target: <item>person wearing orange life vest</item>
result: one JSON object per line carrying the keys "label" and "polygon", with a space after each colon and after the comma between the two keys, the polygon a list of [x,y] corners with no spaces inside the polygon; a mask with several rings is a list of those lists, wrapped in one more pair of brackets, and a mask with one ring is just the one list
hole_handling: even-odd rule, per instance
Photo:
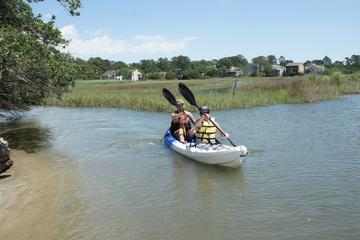
{"label": "person wearing orange life vest", "polygon": [[182,99],[178,99],[176,100],[177,106],[177,108],[171,115],[172,120],[170,130],[172,135],[178,140],[182,143],[186,143],[186,141],[191,141],[194,135],[195,130],[192,126],[190,119],[194,122],[193,117],[193,115],[189,112],[185,110],[185,105],[183,100]]}
{"label": "person wearing orange life vest", "polygon": [[[225,135],[223,135],[224,140],[225,139],[229,137],[229,134],[224,132],[220,127],[214,120],[210,115],[210,110],[208,106],[204,105],[201,105],[199,111],[200,109],[200,118],[199,118],[195,121],[196,133],[195,132],[197,146],[203,145],[207,146],[211,146],[212,145],[217,144],[216,138],[216,134],[217,132],[221,133],[221,131],[225,133]],[[212,122],[210,120],[211,118]]]}

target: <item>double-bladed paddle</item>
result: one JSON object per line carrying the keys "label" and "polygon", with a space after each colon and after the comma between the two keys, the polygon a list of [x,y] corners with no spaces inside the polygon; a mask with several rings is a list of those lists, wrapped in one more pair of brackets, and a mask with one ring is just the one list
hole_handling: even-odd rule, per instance
{"label": "double-bladed paddle", "polygon": [[[174,96],[168,89],[164,88],[162,90],[163,96],[167,99],[169,103],[176,107],[178,107],[178,105],[175,97]],[[190,120],[193,125],[195,126],[195,122],[190,116],[189,118]]]}
{"label": "double-bladed paddle", "polygon": [[[183,83],[179,83],[179,86],[178,84],[180,94],[192,105],[196,107],[200,110],[200,107],[197,105],[196,100],[193,94],[189,88],[184,84]],[[211,118],[209,118],[210,122],[214,124],[216,128],[220,131],[223,136],[225,136],[225,134],[218,125],[211,120]],[[232,146],[236,147],[236,145],[229,139],[231,138],[227,138],[232,145]]]}
{"label": "double-bladed paddle", "polygon": [[169,103],[176,107],[178,106],[176,102],[176,98],[174,96],[168,89],[164,88],[162,90],[163,96],[167,99]]}

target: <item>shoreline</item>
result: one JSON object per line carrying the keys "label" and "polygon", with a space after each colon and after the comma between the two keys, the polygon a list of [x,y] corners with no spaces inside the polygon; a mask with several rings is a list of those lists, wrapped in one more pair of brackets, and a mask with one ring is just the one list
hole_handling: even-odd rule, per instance
{"label": "shoreline", "polygon": [[0,223],[0,239],[5,239],[9,240],[16,239],[57,239],[57,227],[59,203],[65,184],[64,179],[56,167],[56,161],[52,161],[54,157],[48,153],[41,152],[37,153],[28,153],[18,150],[12,150],[11,156],[14,161],[14,165],[7,172],[0,175],[6,177],[0,178]]}

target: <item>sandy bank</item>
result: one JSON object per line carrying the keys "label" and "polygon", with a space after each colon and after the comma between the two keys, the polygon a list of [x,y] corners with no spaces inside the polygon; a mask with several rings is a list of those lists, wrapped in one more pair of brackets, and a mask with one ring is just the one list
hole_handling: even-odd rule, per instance
{"label": "sandy bank", "polygon": [[13,167],[8,171],[0,175],[0,239],[5,239],[9,240],[16,239],[58,239],[58,235],[61,231],[59,228],[59,211],[65,186],[65,175],[58,170],[53,156],[47,153],[28,153],[21,151],[12,151],[11,157],[15,162]]}

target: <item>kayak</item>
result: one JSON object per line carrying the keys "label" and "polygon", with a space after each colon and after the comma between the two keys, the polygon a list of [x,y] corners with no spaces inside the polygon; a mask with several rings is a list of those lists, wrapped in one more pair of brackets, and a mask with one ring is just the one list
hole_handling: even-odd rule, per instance
{"label": "kayak", "polygon": [[207,149],[203,149],[196,147],[195,143],[188,143],[184,144],[179,141],[172,136],[170,130],[167,130],[164,139],[165,144],[171,148],[178,153],[186,157],[196,161],[204,163],[213,165],[217,165],[236,168],[240,166],[244,159],[242,158],[248,154],[247,150],[245,146],[237,146],[235,147],[221,144],[215,145],[212,147]]}

